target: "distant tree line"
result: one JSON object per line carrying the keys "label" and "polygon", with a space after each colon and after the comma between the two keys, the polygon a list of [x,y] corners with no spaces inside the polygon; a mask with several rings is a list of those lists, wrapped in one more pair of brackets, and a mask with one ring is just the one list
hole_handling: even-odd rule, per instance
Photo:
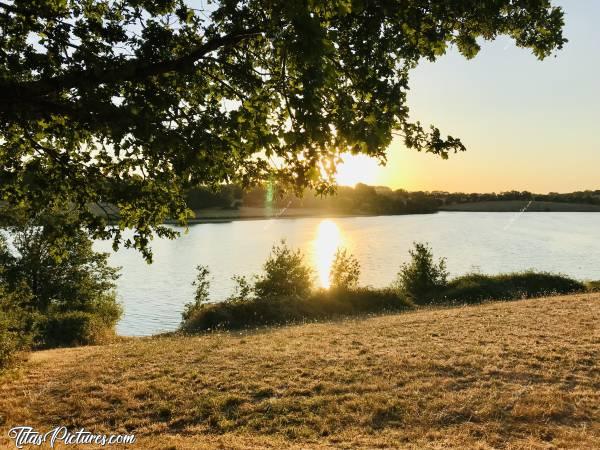
{"label": "distant tree line", "polygon": [[538,194],[527,191],[509,191],[498,193],[452,193],[435,191],[426,194],[442,199],[445,205],[486,201],[511,201],[518,200],[527,201],[531,200],[552,202],[590,204],[600,205],[600,190],[588,190],[584,191],[578,191],[570,193],[561,193],[551,192],[547,194]]}
{"label": "distant tree line", "polygon": [[498,193],[453,193],[442,191],[407,191],[403,189],[393,190],[387,187],[374,186],[358,183],[355,187],[339,186],[334,196],[321,196],[312,191],[306,191],[302,197],[279,192],[277,187],[266,185],[244,191],[238,186],[228,185],[216,190],[206,187],[201,187],[190,190],[187,195],[188,206],[194,210],[206,208],[237,208],[241,206],[254,207],[291,208],[305,208],[323,210],[343,214],[379,214],[384,215],[401,214],[432,213],[438,211],[440,207],[459,204],[487,201],[530,201],[528,200],[568,203],[575,203],[600,205],[600,190],[563,193],[536,194],[528,191],[510,191]]}

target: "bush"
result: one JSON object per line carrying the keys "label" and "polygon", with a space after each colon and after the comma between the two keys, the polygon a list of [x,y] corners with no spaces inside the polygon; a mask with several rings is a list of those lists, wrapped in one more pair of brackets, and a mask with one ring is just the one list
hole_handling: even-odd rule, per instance
{"label": "bush", "polygon": [[291,297],[281,297],[275,302],[269,301],[259,298],[255,298],[244,301],[215,303],[205,305],[184,323],[182,329],[187,332],[199,332],[218,329],[240,329],[268,325],[276,325],[301,322],[308,320],[318,320],[369,313],[379,313],[387,311],[400,311],[411,307],[410,303],[396,291],[391,289],[357,288],[351,291],[331,290],[320,290],[305,298]]}
{"label": "bush", "polygon": [[309,296],[313,288],[313,274],[311,269],[304,264],[304,257],[300,250],[293,250],[288,247],[285,241],[281,241],[279,245],[274,246],[271,253],[263,267],[265,273],[256,277],[255,280],[253,290],[256,297],[268,300],[284,298],[303,298]]}
{"label": "bush", "polygon": [[254,298],[254,294],[255,288],[247,278],[243,276],[235,275],[231,278],[235,285],[233,294],[229,297],[228,297],[226,301],[231,302],[244,302],[252,300]]}
{"label": "bush", "polygon": [[401,295],[395,290],[387,288],[380,289],[369,287],[356,287],[351,290],[322,290],[316,293],[306,305],[315,308],[309,311],[312,316],[333,317],[340,315],[345,316],[370,313],[380,313],[390,311],[395,311],[404,310],[411,307],[411,302]]}
{"label": "bush", "polygon": [[525,272],[493,276],[470,274],[453,279],[449,283],[444,259],[434,262],[431,250],[427,245],[416,243],[411,253],[412,261],[402,266],[395,287],[387,289],[377,289],[357,286],[361,267],[356,259],[344,250],[339,250],[336,254],[330,275],[331,289],[312,290],[310,270],[304,266],[301,252],[290,250],[284,243],[275,247],[265,266],[265,274],[254,278],[254,285],[244,277],[235,276],[236,287],[233,295],[222,303],[208,303],[208,269],[200,267],[195,285],[197,289],[195,302],[186,306],[181,329],[187,332],[198,332],[219,329],[238,329],[268,325],[273,325],[389,311],[399,311],[412,307],[414,303],[473,303],[488,300],[510,300],[555,294],[565,294],[584,291],[587,287],[582,283],[564,276],[545,273]]}
{"label": "bush", "polygon": [[210,272],[207,266],[198,265],[196,268],[197,273],[196,278],[192,283],[195,289],[194,301],[185,305],[182,317],[184,323],[188,320],[209,301],[210,279],[209,280]]}
{"label": "bush", "polygon": [[4,312],[0,312],[0,370],[8,366],[13,361],[17,351],[21,348],[21,344],[18,332],[14,331],[14,327],[8,316]]}
{"label": "bush", "polygon": [[27,349],[30,345],[35,334],[37,334],[36,326],[39,322],[39,317],[23,309],[22,306],[29,298],[25,295],[20,297],[13,293],[7,292],[4,286],[0,285],[0,370],[10,365],[18,351]]}
{"label": "bush", "polygon": [[438,294],[437,300],[454,302],[473,303],[489,300],[512,300],[550,295],[575,293],[584,291],[586,287],[583,283],[565,276],[547,273],[524,272],[522,273],[514,273],[491,276],[479,274],[470,274],[455,278],[449,282],[445,289]]}
{"label": "bush", "polygon": [[590,292],[600,292],[600,280],[595,280],[597,281],[590,281],[585,284],[586,285],[586,289]]}
{"label": "bush", "polygon": [[422,304],[427,303],[441,290],[446,286],[448,274],[446,267],[445,258],[439,259],[437,265],[434,261],[432,251],[428,244],[414,242],[414,249],[409,250],[411,261],[402,265],[397,277],[395,287],[404,295],[417,304]]}
{"label": "bush", "polygon": [[332,289],[337,289],[348,290],[355,289],[358,285],[360,274],[360,265],[357,259],[351,254],[344,249],[337,249],[332,265],[330,273],[330,284]]}
{"label": "bush", "polygon": [[332,289],[313,290],[312,271],[305,265],[301,252],[289,249],[284,242],[274,247],[264,266],[264,274],[254,277],[253,283],[244,277],[238,276],[232,277],[236,284],[235,291],[226,301],[219,303],[208,303],[208,269],[200,268],[196,283],[197,289],[195,302],[186,305],[181,326],[182,331],[193,332],[220,329],[235,329],[352,315],[405,309],[411,305],[405,298],[393,289],[377,289],[357,287],[360,270],[358,260],[344,250],[337,251],[331,272]]}
{"label": "bush", "polygon": [[[15,317],[13,322],[21,335],[30,337],[31,344],[35,347],[46,347],[97,343],[114,334],[114,328],[122,313],[114,291],[115,281],[118,277],[118,269],[108,266],[108,254],[95,252],[92,247],[92,242],[82,230],[77,230],[66,239],[64,249],[60,254],[56,254],[52,242],[51,227],[26,225],[11,229],[12,249],[7,246],[5,237],[0,239],[0,282],[9,296],[0,297],[0,310],[9,311]],[[17,303],[10,298],[20,299]],[[66,327],[63,334],[61,326]]]}
{"label": "bush", "polygon": [[105,318],[96,314],[82,311],[70,311],[45,317],[43,325],[44,341],[44,346],[50,348],[54,347],[73,346],[101,344],[111,340],[113,336],[112,328],[106,325]]}

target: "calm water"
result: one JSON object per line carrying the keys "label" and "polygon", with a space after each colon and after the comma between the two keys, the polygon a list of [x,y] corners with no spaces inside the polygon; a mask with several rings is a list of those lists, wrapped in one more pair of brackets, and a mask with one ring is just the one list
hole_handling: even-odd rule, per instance
{"label": "calm water", "polygon": [[[148,266],[137,252],[123,249],[111,256],[111,264],[122,267],[122,276],[118,283],[118,295],[126,310],[117,328],[121,335],[146,335],[174,329],[178,326],[184,304],[193,298],[192,284],[197,264],[209,265],[212,273],[212,293],[214,299],[223,299],[232,292],[231,275],[250,275],[259,271],[273,244],[284,237],[291,246],[302,248],[309,262],[315,269],[317,282],[326,286],[329,266],[337,246],[345,247],[357,256],[362,266],[361,283],[376,286],[386,286],[393,280],[400,264],[408,260],[408,250],[414,240],[431,242],[435,255],[447,257],[448,268],[453,276],[475,270],[490,274],[531,269],[564,273],[579,279],[600,279],[600,213],[481,213],[445,212],[431,215],[382,216],[376,217],[279,219],[193,225],[188,232],[175,241],[157,240],[153,242],[155,262]],[[110,244],[101,241],[96,248],[108,251]]]}

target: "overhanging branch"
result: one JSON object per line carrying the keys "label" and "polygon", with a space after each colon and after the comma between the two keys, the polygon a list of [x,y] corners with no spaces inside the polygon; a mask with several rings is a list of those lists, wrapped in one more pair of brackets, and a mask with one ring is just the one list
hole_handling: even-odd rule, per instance
{"label": "overhanging branch", "polygon": [[18,101],[23,102],[53,94],[57,94],[65,90],[76,88],[94,87],[100,84],[113,84],[128,81],[136,81],[171,72],[183,72],[193,68],[194,63],[206,55],[220,48],[233,46],[246,39],[260,34],[259,30],[248,30],[240,33],[232,33],[214,38],[185,55],[180,57],[154,63],[145,63],[137,59],[129,60],[120,65],[99,71],[70,71],[63,75],[46,80],[39,80],[21,83],[0,83],[0,101]]}

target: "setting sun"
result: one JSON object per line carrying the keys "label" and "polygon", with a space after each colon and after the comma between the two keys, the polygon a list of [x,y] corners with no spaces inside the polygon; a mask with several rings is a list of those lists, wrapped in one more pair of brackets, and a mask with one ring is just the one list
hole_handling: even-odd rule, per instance
{"label": "setting sun", "polygon": [[338,185],[354,186],[358,183],[375,184],[377,179],[380,168],[377,159],[364,155],[359,155],[345,154],[343,157],[343,163],[338,166],[336,178]]}

